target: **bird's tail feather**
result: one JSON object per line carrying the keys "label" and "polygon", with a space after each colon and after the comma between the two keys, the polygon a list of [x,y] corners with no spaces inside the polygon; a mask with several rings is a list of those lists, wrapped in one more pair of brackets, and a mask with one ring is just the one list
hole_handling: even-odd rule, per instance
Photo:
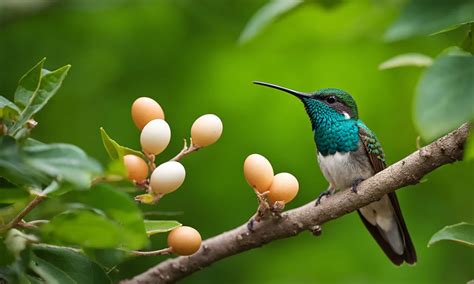
{"label": "bird's tail feather", "polygon": [[[417,260],[416,252],[407,229],[398,201],[397,197],[395,193],[388,193],[388,204],[385,205],[392,208],[383,208],[389,212],[394,212],[389,216],[396,222],[391,226],[386,226],[381,222],[377,223],[367,215],[370,214],[362,209],[357,211],[366,227],[390,260],[396,265],[400,265],[404,262],[411,264],[415,264]],[[378,214],[375,211],[374,214]]]}

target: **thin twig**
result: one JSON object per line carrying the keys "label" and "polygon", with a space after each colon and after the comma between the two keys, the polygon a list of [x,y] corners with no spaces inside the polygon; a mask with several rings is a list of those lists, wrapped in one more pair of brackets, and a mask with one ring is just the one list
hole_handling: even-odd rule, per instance
{"label": "thin twig", "polygon": [[98,176],[93,179],[91,183],[92,186],[102,183],[107,182],[118,182],[124,180],[124,177],[117,175],[106,175],[104,176]]}
{"label": "thin twig", "polygon": [[162,249],[153,251],[132,251],[130,252],[132,256],[155,256],[164,255],[172,253],[172,249],[170,248],[166,248]]}
{"label": "thin twig", "polygon": [[18,227],[30,229],[37,229],[38,227],[34,224],[32,224],[23,220],[21,220],[21,221],[17,223],[15,227]]}
{"label": "thin twig", "polygon": [[35,192],[35,197],[24,209],[7,224],[3,226],[0,226],[0,232],[3,232],[8,230],[14,227],[20,222],[21,222],[24,217],[33,209],[39,204],[46,199],[46,196],[36,193]]}
{"label": "thin twig", "polygon": [[19,227],[31,229],[36,229],[38,228],[38,224],[42,224],[49,223],[49,220],[35,220],[27,222],[26,221],[22,219],[17,225]]}
{"label": "thin twig", "polygon": [[189,148],[187,145],[187,141],[185,138],[184,141],[184,145],[181,151],[174,157],[169,161],[178,161],[182,159],[185,156],[191,153],[200,149],[201,147],[196,146],[192,143],[192,139],[190,139],[190,144]]}

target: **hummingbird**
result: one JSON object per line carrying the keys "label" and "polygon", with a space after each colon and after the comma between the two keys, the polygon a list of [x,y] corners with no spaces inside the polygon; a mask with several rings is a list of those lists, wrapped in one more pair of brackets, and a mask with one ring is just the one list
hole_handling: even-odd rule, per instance
{"label": "hummingbird", "polygon": [[[272,88],[294,95],[301,100],[310,119],[317,151],[317,158],[319,166],[325,178],[329,183],[328,189],[320,194],[316,201],[316,205],[320,204],[322,198],[327,197],[337,191],[349,188],[356,193],[358,184],[362,181],[372,176],[386,167],[385,157],[381,145],[376,136],[359,118],[356,103],[350,94],[342,90],[334,88],[324,88],[311,93],[304,93],[273,84],[257,81],[253,81],[256,84]],[[404,262],[415,265],[417,259],[415,250],[402,214],[398,200],[395,192],[391,192],[379,200],[357,210],[359,216],[367,229],[390,260],[396,265],[400,265]]]}

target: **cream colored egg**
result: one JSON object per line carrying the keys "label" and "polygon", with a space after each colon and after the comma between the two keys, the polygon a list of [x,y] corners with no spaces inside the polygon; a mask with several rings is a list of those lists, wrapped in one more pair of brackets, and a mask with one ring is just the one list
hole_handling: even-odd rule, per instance
{"label": "cream colored egg", "polygon": [[244,163],[244,175],[249,185],[251,186],[261,193],[265,192],[269,189],[271,185],[273,180],[274,172],[270,162],[263,156],[258,154],[252,154],[247,157]]}
{"label": "cream colored egg", "polygon": [[200,233],[195,229],[191,227],[187,226],[182,226],[172,230],[169,234],[167,239],[168,245],[172,250],[175,253],[179,255],[191,255],[198,251],[201,245],[202,239]]}
{"label": "cream colored egg", "polygon": [[184,166],[180,163],[176,161],[170,161],[162,164],[157,167],[153,172],[150,179],[150,185],[153,191],[157,194],[166,194],[174,191],[178,189],[183,183],[186,175]]}
{"label": "cream colored egg", "polygon": [[223,130],[223,126],[222,122],[219,117],[213,114],[207,114],[198,118],[193,124],[191,129],[191,133],[192,141],[195,146],[201,147],[205,147],[214,143],[219,139],[221,135]]}
{"label": "cream colored egg", "polygon": [[149,122],[143,129],[140,136],[140,141],[142,149],[147,153],[156,155],[162,152],[168,145],[170,141],[171,135],[171,131],[169,126],[167,122],[161,119],[156,119]]}
{"label": "cream colored egg", "polygon": [[292,174],[286,173],[280,173],[275,175],[273,179],[272,185],[271,185],[269,190],[270,192],[268,196],[271,202],[273,203],[277,201],[282,201],[286,204],[295,198],[297,194],[299,189],[299,185],[298,181]]}
{"label": "cream colored egg", "polygon": [[165,119],[164,113],[160,105],[154,100],[150,98],[146,97],[141,97],[136,99],[132,105],[131,112],[132,118],[135,124],[139,129],[143,129],[147,123],[155,119]]}
{"label": "cream colored egg", "polygon": [[139,157],[135,155],[125,155],[123,158],[128,177],[129,180],[134,181],[140,182],[144,180],[148,177],[148,166],[146,162],[142,159]]}

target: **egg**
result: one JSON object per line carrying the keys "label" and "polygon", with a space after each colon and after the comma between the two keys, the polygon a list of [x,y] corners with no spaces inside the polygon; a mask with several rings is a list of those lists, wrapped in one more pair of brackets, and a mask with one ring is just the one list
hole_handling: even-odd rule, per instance
{"label": "egg", "polygon": [[272,203],[278,201],[282,201],[286,204],[295,198],[297,194],[299,189],[299,185],[298,181],[292,174],[286,173],[280,173],[274,176],[273,181],[269,189],[269,193],[268,197]]}
{"label": "egg", "polygon": [[157,167],[153,172],[150,179],[150,185],[153,191],[157,194],[166,194],[174,191],[178,189],[183,183],[186,175],[184,166],[180,163],[176,161],[170,161],[162,164]]}
{"label": "egg", "polygon": [[191,255],[198,251],[201,245],[202,239],[200,233],[195,229],[191,227],[187,226],[182,226],[172,230],[169,234],[167,239],[168,245],[175,254],[182,255]]}
{"label": "egg", "polygon": [[263,156],[258,154],[252,154],[247,157],[244,163],[244,174],[245,178],[250,186],[254,188],[259,192],[262,193],[268,190],[272,184],[274,173],[273,169],[270,162]]}
{"label": "egg", "polygon": [[164,113],[160,105],[154,100],[150,98],[146,97],[141,97],[136,99],[132,105],[131,112],[132,118],[135,124],[139,129],[143,129],[146,124],[155,119],[164,119]]}
{"label": "egg", "polygon": [[134,181],[140,182],[144,180],[148,177],[148,166],[147,164],[144,160],[139,157],[135,155],[125,155],[123,158],[125,167],[127,174],[129,180]]}
{"label": "egg", "polygon": [[146,125],[141,132],[140,139],[141,146],[143,150],[147,153],[156,155],[162,152],[168,145],[170,141],[171,135],[171,131],[169,126],[167,122],[161,119],[155,119],[146,124]]}
{"label": "egg", "polygon": [[205,147],[214,143],[219,139],[221,135],[223,130],[223,126],[222,122],[219,117],[213,114],[207,114],[198,118],[193,124],[191,130],[191,136],[193,144],[198,147]]}

